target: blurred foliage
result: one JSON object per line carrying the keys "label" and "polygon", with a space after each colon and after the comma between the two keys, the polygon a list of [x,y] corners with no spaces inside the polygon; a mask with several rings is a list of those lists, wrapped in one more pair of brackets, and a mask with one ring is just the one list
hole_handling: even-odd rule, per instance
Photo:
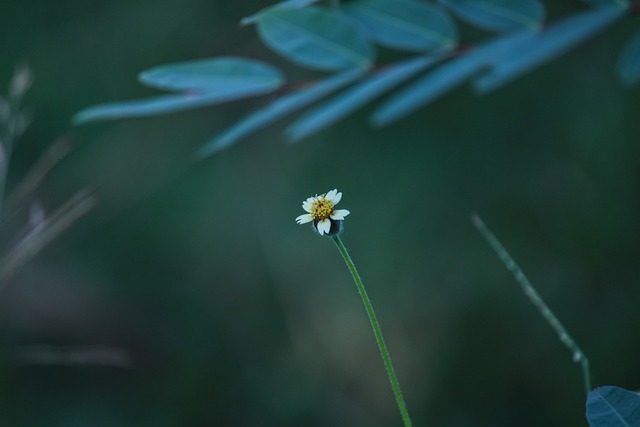
{"label": "blurred foliage", "polygon": [[[285,130],[286,137],[293,142],[306,138],[343,119],[387,92],[392,92],[371,115],[371,123],[376,127],[386,126],[428,105],[459,86],[468,83],[480,94],[492,92],[582,43],[634,13],[635,9],[627,0],[610,0],[562,20],[543,24],[546,12],[539,0],[508,2],[501,0],[442,0],[451,13],[488,32],[505,33],[498,36],[486,36],[472,44],[458,41],[458,31],[452,17],[441,8],[419,0],[354,0],[343,4],[337,1],[317,6],[313,0],[284,0],[241,20],[242,25],[255,24],[260,39],[271,49],[300,67],[336,73],[330,77],[312,83],[298,82],[286,84],[285,75],[271,65],[240,57],[217,57],[158,66],[138,74],[138,80],[146,86],[172,92],[157,97],[100,104],[83,109],[72,118],[75,125],[97,121],[161,115],[269,94],[275,99],[237,122],[205,143],[198,151],[198,157],[207,157],[270,125],[320,100],[320,105],[309,110]],[[631,85],[638,79],[640,54],[633,36],[618,61],[618,72],[624,84]],[[417,54],[396,62],[376,61],[377,46]]]}
{"label": "blurred foliage", "polygon": [[[397,426],[399,419],[367,321],[352,282],[331,242],[294,223],[304,197],[336,187],[345,193],[341,206],[351,211],[343,237],[366,283],[384,330],[415,426],[586,426],[580,371],[468,220],[472,211],[482,214],[590,358],[595,385],[614,384],[633,390],[640,384],[640,341],[633,331],[639,315],[640,155],[639,88],[625,89],[616,80],[614,65],[621,47],[637,29],[637,22],[629,18],[584,46],[487,96],[477,97],[463,87],[414,115],[379,131],[367,126],[369,109],[294,146],[283,142],[281,125],[262,131],[246,142],[203,162],[193,163],[192,151],[216,129],[222,129],[257,106],[249,100],[183,114],[71,128],[71,115],[88,104],[152,95],[131,77],[156,65],[221,55],[245,56],[275,64],[295,81],[302,73],[262,47],[251,28],[238,29],[237,23],[269,2],[157,1],[90,3],[68,0],[58,2],[5,0],[2,7],[0,82],[8,81],[17,62],[27,60],[37,77],[26,102],[35,117],[13,155],[8,183],[9,193],[51,140],[67,133],[76,147],[37,189],[44,207],[58,206],[75,190],[86,186],[98,188],[99,205],[94,212],[49,246],[0,293],[0,424],[16,426],[300,426]],[[560,18],[584,9],[576,1],[551,3],[549,15]]]}

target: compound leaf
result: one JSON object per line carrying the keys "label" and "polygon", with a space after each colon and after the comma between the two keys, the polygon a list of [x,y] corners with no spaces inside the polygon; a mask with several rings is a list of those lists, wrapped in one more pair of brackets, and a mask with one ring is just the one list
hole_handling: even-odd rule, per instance
{"label": "compound leaf", "polygon": [[626,14],[626,8],[616,5],[610,5],[579,14],[552,26],[542,32],[532,33],[530,37],[519,38],[512,43],[509,49],[505,50],[501,56],[493,60],[493,67],[488,74],[476,80],[474,84],[475,89],[482,93],[494,90],[533,68],[552,59],[588,38],[593,36]]}
{"label": "compound leaf", "polygon": [[86,122],[158,115],[227,102],[239,99],[271,92],[280,86],[285,79],[277,69],[254,60],[229,57],[194,61],[157,67],[141,73],[139,78],[142,83],[157,88],[184,91],[180,93],[143,99],[102,104],[87,108],[75,114],[73,118],[73,124],[81,124]]}
{"label": "compound leaf", "polygon": [[213,154],[232,145],[240,139],[296,111],[309,105],[325,96],[358,79],[363,74],[362,70],[357,69],[344,72],[326,79],[300,91],[282,97],[266,107],[248,116],[230,128],[201,146],[197,153],[198,157],[203,158]]}
{"label": "compound leaf", "polygon": [[426,105],[437,98],[465,81],[480,70],[484,64],[482,59],[472,54],[465,56],[449,62],[423,77],[392,97],[373,113],[372,121],[375,126],[383,126],[395,121],[415,111],[419,108]]}
{"label": "compound leaf", "polygon": [[415,58],[389,67],[378,74],[347,90],[307,113],[288,128],[286,132],[289,138],[296,141],[331,125],[397,85],[407,80],[417,73],[441,59],[436,55]]}

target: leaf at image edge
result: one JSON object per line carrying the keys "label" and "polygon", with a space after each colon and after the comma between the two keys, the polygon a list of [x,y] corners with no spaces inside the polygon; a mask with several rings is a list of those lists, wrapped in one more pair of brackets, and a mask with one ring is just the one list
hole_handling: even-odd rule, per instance
{"label": "leaf at image edge", "polygon": [[604,386],[595,389],[590,392],[587,399],[586,408],[586,414],[590,427],[636,427],[640,426],[640,396],[636,393],[614,386]]}
{"label": "leaf at image edge", "polygon": [[620,55],[617,68],[618,75],[624,85],[628,86],[632,86],[636,84],[640,81],[640,31],[637,31],[626,43]]}
{"label": "leaf at image edge", "polygon": [[490,72],[474,81],[474,88],[480,93],[487,93],[511,81],[522,74],[543,63],[556,57],[596,34],[623,17],[627,12],[626,8],[615,5],[602,7],[575,15],[553,25],[541,32],[532,32],[530,37],[525,37],[511,43],[511,47],[500,55],[492,60],[493,65]]}

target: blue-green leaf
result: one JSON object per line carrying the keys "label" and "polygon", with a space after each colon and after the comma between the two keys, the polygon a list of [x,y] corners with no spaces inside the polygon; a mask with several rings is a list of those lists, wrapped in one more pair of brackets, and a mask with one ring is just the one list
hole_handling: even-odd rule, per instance
{"label": "blue-green leaf", "polygon": [[640,31],[638,31],[629,39],[622,51],[619,60],[617,70],[620,78],[625,85],[630,86],[637,84],[640,80]]}
{"label": "blue-green leaf", "polygon": [[591,427],[636,427],[640,426],[640,396],[636,393],[614,386],[605,386],[596,389],[590,392],[587,399],[587,408],[586,412],[587,418]]}
{"label": "blue-green leaf", "polygon": [[232,91],[232,92],[274,89],[280,86],[284,80],[282,73],[270,65],[251,59],[232,57],[221,57],[211,59],[197,60],[160,66],[141,72],[138,78],[140,82],[148,86],[161,89],[174,90],[202,89],[208,91]]}
{"label": "blue-green leaf", "polygon": [[621,6],[627,6],[630,4],[629,0],[583,0],[584,3],[590,4],[594,6],[611,5],[613,4]]}
{"label": "blue-green leaf", "polygon": [[537,0],[438,0],[462,19],[480,28],[491,31],[504,32],[508,32],[520,30],[536,30],[541,28],[545,15],[545,11],[543,5]]}
{"label": "blue-green leaf", "polygon": [[224,102],[239,98],[236,96],[222,96],[218,93],[187,93],[179,95],[169,95],[149,98],[145,99],[101,104],[84,109],[74,115],[72,120],[75,125],[83,124],[88,122],[119,119],[151,116],[171,113]]}
{"label": "blue-green leaf", "polygon": [[261,15],[271,10],[279,8],[282,9],[293,9],[306,7],[312,4],[319,2],[321,0],[286,0],[278,3],[272,6],[263,9],[257,13],[250,16],[244,18],[240,21],[240,25],[243,26],[254,24],[258,19]]}
{"label": "blue-green leaf", "polygon": [[330,71],[354,68],[369,68],[373,63],[375,51],[362,30],[344,16],[324,8],[316,7],[308,7],[299,9],[278,8],[270,10],[260,15],[257,20],[258,33],[263,41],[270,47],[297,64],[314,69]]}
{"label": "blue-green leaf", "polygon": [[484,49],[479,49],[466,55],[448,62],[421,78],[393,96],[375,111],[371,119],[374,126],[383,126],[391,123],[409,114],[426,105],[467,80],[486,66],[487,61]]}
{"label": "blue-green leaf", "polygon": [[198,157],[204,158],[230,146],[242,138],[310,104],[356,80],[362,76],[363,70],[355,69],[328,78],[298,92],[284,96],[266,107],[248,116],[221,134],[204,144],[197,152]]}
{"label": "blue-green leaf", "polygon": [[451,60],[418,80],[393,96],[372,114],[372,121],[375,126],[383,126],[395,121],[409,114],[426,105],[488,68],[494,59],[503,56],[505,51],[509,51],[512,45],[530,37],[531,32],[522,32],[512,36],[497,38],[456,59]]}
{"label": "blue-green leaf", "polygon": [[415,58],[389,67],[378,74],[336,96],[303,116],[285,131],[289,138],[295,141],[303,138],[332,124],[366,104],[439,60],[441,57],[436,55]]}
{"label": "blue-green leaf", "polygon": [[180,93],[143,99],[102,104],[90,107],[75,114],[72,120],[75,125],[94,121],[149,116],[171,113],[188,109],[217,104],[271,92],[283,84],[284,78],[277,69],[257,61],[239,58],[225,57],[213,59],[192,61],[158,67],[142,72],[139,77],[140,81],[149,86],[163,89],[180,90]]}
{"label": "blue-green leaf", "polygon": [[446,50],[455,47],[457,40],[457,30],[450,17],[438,8],[423,1],[411,0],[355,0],[344,5],[343,11],[362,26],[371,39],[386,47],[402,50],[415,51]]}
{"label": "blue-green leaf", "polygon": [[616,5],[612,5],[579,14],[552,26],[540,33],[531,33],[530,37],[521,38],[515,42],[497,58],[493,62],[494,66],[488,74],[476,80],[474,87],[480,92],[484,93],[495,89],[501,86],[542,63],[552,59],[590,37],[594,36],[605,28],[624,16],[627,12],[626,8]]}

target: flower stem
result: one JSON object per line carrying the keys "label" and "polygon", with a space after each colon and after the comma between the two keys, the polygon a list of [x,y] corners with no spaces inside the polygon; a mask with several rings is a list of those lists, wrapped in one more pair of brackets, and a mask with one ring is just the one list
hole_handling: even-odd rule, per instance
{"label": "flower stem", "polygon": [[411,427],[412,425],[400,387],[392,364],[391,359],[372,305],[361,279],[352,260],[339,235],[334,235],[332,238],[343,258],[355,282],[363,302],[372,327],[392,388],[394,395],[404,423],[404,427]]}
{"label": "flower stem", "polygon": [[543,317],[550,325],[558,335],[560,340],[572,353],[574,362],[581,364],[583,376],[583,380],[585,392],[588,395],[591,390],[591,377],[588,359],[564,326],[547,305],[538,293],[520,268],[500,242],[484,223],[478,215],[472,215],[472,222],[476,228],[482,235],[497,254],[506,267],[514,276],[516,281],[520,286],[533,305],[537,307]]}

